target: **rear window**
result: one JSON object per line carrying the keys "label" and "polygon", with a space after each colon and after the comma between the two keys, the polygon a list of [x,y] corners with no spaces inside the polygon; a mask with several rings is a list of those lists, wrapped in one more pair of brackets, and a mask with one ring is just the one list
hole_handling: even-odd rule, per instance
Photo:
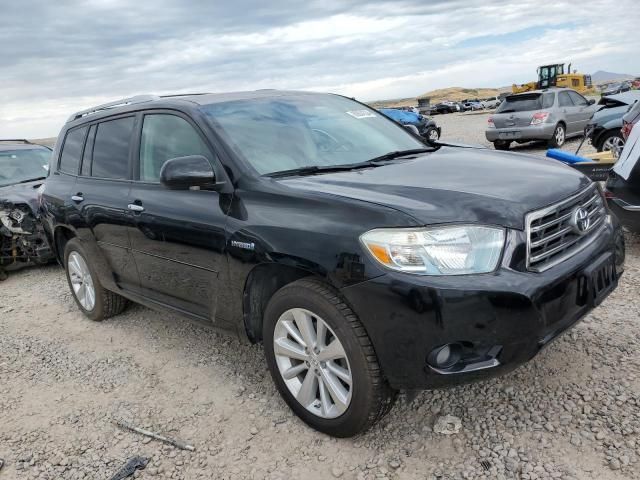
{"label": "rear window", "polygon": [[91,175],[94,177],[118,179],[127,179],[129,175],[129,157],[130,143],[134,125],[134,117],[128,117],[104,122],[99,124],[96,132],[93,149],[93,159],[91,171]]}
{"label": "rear window", "polygon": [[78,172],[87,127],[83,127],[81,128],[77,128],[67,133],[60,159],[59,170],[66,173],[76,175]]}
{"label": "rear window", "polygon": [[569,96],[568,92],[561,92],[559,93],[558,102],[560,107],[566,107],[573,106],[574,104],[570,96]]}
{"label": "rear window", "polygon": [[527,94],[507,96],[497,109],[495,113],[504,113],[519,112],[539,110],[543,108],[549,108],[553,106],[554,100],[554,93],[534,93],[532,94]]}

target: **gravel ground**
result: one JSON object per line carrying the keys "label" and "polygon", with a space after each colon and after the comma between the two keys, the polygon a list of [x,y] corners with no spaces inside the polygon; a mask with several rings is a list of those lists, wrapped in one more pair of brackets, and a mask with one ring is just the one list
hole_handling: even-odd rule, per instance
{"label": "gravel ground", "polygon": [[[131,456],[142,455],[152,459],[146,469],[135,473],[140,478],[214,479],[478,479],[589,479],[638,478],[640,451],[640,334],[637,327],[640,316],[640,237],[628,236],[627,270],[617,290],[602,305],[568,333],[543,350],[532,362],[499,379],[453,388],[402,395],[393,411],[369,432],[354,439],[336,440],[310,430],[290,412],[273,387],[259,346],[247,346],[180,319],[135,305],[118,317],[97,324],[80,315],[69,292],[62,270],[57,266],[13,272],[0,286],[0,458],[5,460],[0,479],[109,479]],[[455,115],[437,117],[447,139],[481,144],[483,136],[467,134],[486,122],[486,115],[465,116]],[[194,444],[195,452],[184,451],[118,428],[113,420],[121,420]]]}

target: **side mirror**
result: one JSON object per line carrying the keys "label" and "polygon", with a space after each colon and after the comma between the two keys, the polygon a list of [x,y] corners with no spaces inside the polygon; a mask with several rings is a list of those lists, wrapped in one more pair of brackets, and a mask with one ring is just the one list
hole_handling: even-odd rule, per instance
{"label": "side mirror", "polygon": [[596,103],[595,100],[596,99],[589,99],[588,101],[589,105],[594,105]]}
{"label": "side mirror", "polygon": [[215,174],[210,163],[204,156],[198,155],[191,155],[193,156],[177,157],[166,161],[162,167],[160,173],[160,182],[169,189],[176,190],[186,190],[195,187],[206,189],[214,187],[216,184]]}

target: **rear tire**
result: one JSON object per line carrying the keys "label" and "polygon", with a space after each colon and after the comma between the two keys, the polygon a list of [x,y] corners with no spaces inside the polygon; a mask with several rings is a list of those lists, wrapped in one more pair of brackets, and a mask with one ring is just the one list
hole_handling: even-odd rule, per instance
{"label": "rear tire", "polygon": [[502,150],[504,151],[509,150],[511,143],[510,141],[501,140],[493,141],[494,147],[497,150]]}
{"label": "rear tire", "polygon": [[[95,321],[100,321],[123,312],[128,303],[127,299],[115,293],[103,288],[99,281],[97,274],[80,242],[76,237],[67,242],[64,252],[64,263],[66,275],[70,290],[76,303],[85,316]],[[86,292],[94,291],[92,295]]]}
{"label": "rear tire", "polygon": [[551,148],[559,148],[563,146],[566,140],[566,129],[563,123],[559,123],[556,127],[552,136],[547,145]]}
{"label": "rear tire", "polygon": [[[278,390],[291,409],[306,423],[314,429],[335,437],[351,437],[371,427],[389,411],[395,400],[396,392],[389,387],[383,376],[371,341],[364,327],[354,313],[331,287],[316,279],[305,278],[287,285],[275,293],[268,304],[264,317],[263,334],[265,354],[269,369]],[[340,355],[330,356],[338,360],[328,360],[329,351],[338,350],[334,347],[336,340],[342,349]],[[282,345],[292,345],[295,350],[283,349]],[[341,381],[336,389],[334,377]],[[340,376],[333,375],[337,365]],[[293,356],[288,353],[292,351],[298,352]],[[307,381],[310,386],[305,390]]]}

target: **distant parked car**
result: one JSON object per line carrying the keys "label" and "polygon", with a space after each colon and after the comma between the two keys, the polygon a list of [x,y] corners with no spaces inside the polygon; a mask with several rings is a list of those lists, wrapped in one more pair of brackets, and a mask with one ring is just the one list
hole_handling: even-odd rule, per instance
{"label": "distant parked car", "polygon": [[603,96],[608,96],[617,94],[625,92],[630,90],[632,88],[627,84],[623,82],[619,83],[608,86],[602,93]]}
{"label": "distant parked car", "polygon": [[550,147],[561,147],[567,138],[582,135],[585,127],[596,110],[595,101],[587,99],[573,90],[552,88],[507,96],[498,108],[495,114],[488,119],[488,126],[485,133],[488,141],[493,142],[495,148],[499,150],[507,150],[513,141],[523,143],[534,140],[547,140]]}
{"label": "distant parked car", "polygon": [[623,125],[622,120],[623,116],[628,112],[632,105],[640,99],[640,91],[629,91],[624,93],[608,96],[603,96],[598,103],[599,110],[595,112],[585,129],[591,143],[599,152],[604,151],[612,151],[616,156],[621,152],[625,142],[621,130]]}
{"label": "distant parked car", "polygon": [[436,122],[423,115],[409,111],[398,109],[388,108],[378,109],[384,115],[402,125],[411,125],[415,126],[419,134],[427,141],[432,142],[439,140],[441,132],[441,128],[437,126]]}
{"label": "distant parked car", "polygon": [[471,111],[480,110],[484,108],[483,104],[478,100],[467,100],[463,102],[463,107],[464,111]]}
{"label": "distant parked car", "polygon": [[459,105],[456,102],[445,101],[431,106],[430,113],[431,115],[440,114],[446,114],[456,112],[461,110]]}
{"label": "distant parked car", "polygon": [[497,108],[500,104],[502,101],[500,97],[498,96],[494,96],[496,97],[491,97],[486,99],[481,102],[484,108],[486,109],[490,109]]}

